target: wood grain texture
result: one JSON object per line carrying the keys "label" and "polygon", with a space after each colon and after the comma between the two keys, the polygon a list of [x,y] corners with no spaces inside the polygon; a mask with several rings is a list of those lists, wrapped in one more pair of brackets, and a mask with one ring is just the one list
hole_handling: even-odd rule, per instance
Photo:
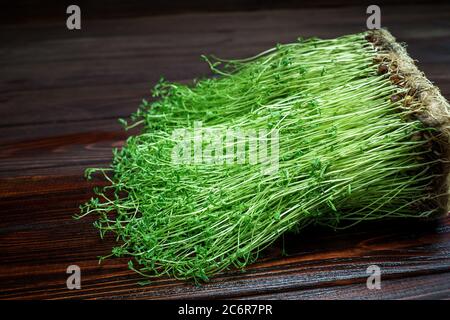
{"label": "wood grain texture", "polygon": [[[149,89],[163,75],[169,80],[186,82],[193,78],[209,75],[208,67],[198,58],[203,52],[230,58],[248,56],[266,49],[275,43],[292,41],[301,36],[331,37],[362,31],[365,26],[365,6],[350,6],[339,8],[212,13],[195,13],[115,19],[85,19],[80,32],[68,32],[61,21],[47,20],[31,24],[8,24],[0,27],[0,240],[0,299],[57,299],[78,298],[101,299],[168,299],[225,298],[248,299],[448,299],[450,295],[450,217],[445,217],[435,222],[393,221],[361,225],[352,229],[339,231],[313,227],[298,235],[286,235],[284,240],[287,256],[282,255],[282,239],[267,249],[260,260],[247,268],[247,272],[232,270],[222,273],[201,287],[168,278],[155,279],[149,286],[138,286],[140,277],[127,269],[127,259],[110,259],[99,265],[97,257],[108,253],[115,240],[109,236],[102,241],[93,225],[93,217],[75,221],[72,216],[78,213],[78,207],[92,196],[92,187],[104,184],[102,180],[84,181],[83,172],[86,167],[107,166],[112,157],[111,148],[123,146],[128,134],[116,122],[134,112],[141,98],[149,98]],[[450,99],[450,5],[424,6],[406,6],[387,6],[382,8],[382,21],[400,41],[406,42],[411,56],[419,60],[419,66]],[[66,286],[66,267],[72,264],[80,265],[82,272],[82,289],[69,291]],[[382,290],[366,289],[366,268],[374,263],[382,268]]]}

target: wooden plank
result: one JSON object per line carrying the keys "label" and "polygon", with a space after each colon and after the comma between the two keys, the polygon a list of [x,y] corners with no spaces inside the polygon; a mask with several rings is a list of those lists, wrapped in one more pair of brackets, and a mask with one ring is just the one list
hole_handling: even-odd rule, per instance
{"label": "wooden plank", "polygon": [[[338,9],[262,12],[226,14],[193,14],[135,19],[90,21],[81,33],[69,33],[58,25],[6,27],[0,39],[12,44],[0,50],[0,67],[2,76],[0,82],[0,160],[0,176],[43,174],[74,174],[91,165],[107,165],[111,156],[109,146],[122,143],[125,137],[115,119],[133,113],[142,98],[150,98],[150,88],[162,74],[175,81],[185,81],[208,73],[206,66],[199,58],[200,54],[208,52],[227,57],[247,56],[268,48],[277,42],[294,41],[298,35],[330,37],[361,30],[360,7]],[[448,98],[450,92],[449,51],[450,32],[440,24],[450,22],[450,11],[445,5],[440,9],[425,7],[400,8],[390,9],[383,13],[383,21],[392,24],[392,30],[400,39],[408,42],[411,55],[420,59],[420,66]],[[310,21],[311,17],[340,27],[330,29]],[[404,31],[404,26],[412,20],[417,21],[411,33]],[[21,147],[35,145],[35,153]],[[90,135],[91,145],[81,144]],[[20,43],[9,37],[19,34]],[[116,140],[112,139],[113,131],[117,131]]]}
{"label": "wooden plank", "polygon": [[[83,10],[88,18],[103,19],[146,16],[151,15],[159,15],[176,14],[190,12],[227,12],[282,9],[320,8],[333,7],[339,7],[359,5],[363,5],[367,6],[373,3],[368,0],[342,0],[338,2],[331,0],[317,0],[312,2],[289,0],[265,0],[261,1],[245,0],[237,0],[217,1],[213,2],[206,0],[199,0],[187,2],[182,0],[173,0],[169,2],[162,0],[154,0],[150,2],[137,0],[130,0],[126,1],[116,0],[103,0],[94,2],[86,0],[78,0],[77,3]],[[10,3],[5,3],[0,12],[0,19],[1,23],[34,22],[44,20],[61,20],[61,12],[65,12],[65,8],[73,2],[65,0],[48,0],[43,3],[37,0],[19,1],[21,0]],[[405,4],[400,0],[378,0],[377,4],[381,6],[400,5]],[[428,0],[411,0],[408,4],[429,4]],[[432,3],[446,3],[445,0],[433,0]]]}
{"label": "wooden plank", "polygon": [[296,291],[283,292],[278,294],[266,295],[261,295],[254,297],[249,297],[249,299],[259,299],[308,300],[324,299],[331,300],[340,300],[357,299],[361,300],[372,299],[423,299],[432,300],[439,299],[448,299],[450,292],[450,273],[412,277],[407,277],[399,279],[383,279],[381,290],[369,290],[362,284],[355,285],[355,284]]}
{"label": "wooden plank", "polygon": [[[395,221],[367,224],[342,232],[335,232],[314,226],[300,235],[287,235],[284,242],[288,256],[281,256],[282,241],[275,243],[258,262],[250,266],[245,274],[234,270],[218,275],[209,283],[199,288],[187,283],[165,278],[157,279],[149,286],[142,287],[136,284],[141,278],[126,268],[126,259],[110,259],[99,265],[95,257],[108,254],[114,242],[112,235],[101,241],[96,229],[92,227],[93,217],[77,221],[72,220],[72,216],[78,213],[78,205],[90,198],[92,185],[99,185],[100,181],[88,183],[78,176],[66,177],[43,177],[1,180],[0,190],[3,207],[9,214],[2,219],[0,226],[0,249],[2,253],[0,272],[3,298],[42,298],[57,299],[74,297],[99,298],[106,296],[113,298],[205,298],[212,297],[231,298],[256,296],[277,297],[288,292],[301,292],[321,288],[329,288],[329,294],[339,289],[333,287],[352,285],[348,298],[358,298],[364,288],[367,276],[366,270],[369,265],[375,264],[381,267],[383,279],[401,279],[432,274],[447,279],[450,271],[450,217],[434,222]],[[83,280],[82,290],[72,291],[65,287],[66,269],[71,263],[82,267]],[[424,282],[425,289],[430,291],[431,282]],[[387,289],[386,298],[394,293]],[[30,210],[35,218],[30,221]]]}
{"label": "wooden plank", "polygon": [[[226,14],[192,14],[136,19],[88,21],[81,32],[69,32],[58,24],[35,26],[8,26],[4,28],[0,40],[9,45],[0,49],[0,102],[0,126],[46,122],[51,122],[125,116],[134,111],[142,98],[148,98],[150,88],[162,75],[173,81],[184,81],[209,74],[206,64],[198,57],[205,53],[231,58],[249,56],[273,46],[275,43],[295,41],[298,36],[311,36],[330,37],[362,31],[364,27],[365,8],[361,7],[315,10],[261,12]],[[449,5],[438,9],[427,7],[404,7],[383,11],[383,20],[400,40],[408,42],[412,56],[424,63],[449,63],[448,48],[450,29],[440,25],[442,20],[448,25],[450,20]],[[449,87],[438,81],[446,92]],[[327,21],[326,25],[310,21]],[[413,19],[415,25],[408,26]]]}

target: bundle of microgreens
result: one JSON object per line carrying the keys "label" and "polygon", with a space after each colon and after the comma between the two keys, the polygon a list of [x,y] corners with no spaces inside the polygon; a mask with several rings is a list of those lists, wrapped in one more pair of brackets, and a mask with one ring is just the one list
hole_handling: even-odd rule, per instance
{"label": "bundle of microgreens", "polygon": [[[428,217],[447,210],[448,106],[438,91],[416,68],[404,50],[385,30],[325,40],[314,38],[277,46],[249,59],[235,60],[205,59],[218,76],[197,81],[191,86],[161,81],[152,92],[158,99],[151,103],[144,100],[128,127],[142,125],[142,134],[128,138],[122,150],[115,150],[111,168],[89,169],[86,173],[101,172],[111,185],[96,191],[97,196],[82,207],[82,216],[95,212],[100,218],[95,224],[102,234],[111,230],[120,244],[112,250],[112,255],[133,257],[139,266],[130,261],[130,268],[147,276],[169,275],[177,278],[201,280],[230,267],[243,267],[254,261],[260,252],[286,231],[297,231],[310,224],[328,225],[336,228],[347,227],[362,221],[396,217]],[[177,143],[173,137],[174,130],[193,127],[200,120],[204,127],[243,130],[266,130],[267,136],[276,131],[279,137],[279,162],[276,173],[264,174],[263,163],[174,163],[172,151]]]}

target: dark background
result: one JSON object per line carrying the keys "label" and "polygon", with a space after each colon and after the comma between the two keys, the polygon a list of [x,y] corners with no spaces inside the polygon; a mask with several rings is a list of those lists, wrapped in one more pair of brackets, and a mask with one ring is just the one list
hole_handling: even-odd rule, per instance
{"label": "dark background", "polygon": [[[82,178],[85,167],[108,166],[111,159],[111,148],[123,145],[127,136],[116,120],[135,111],[141,99],[150,97],[149,90],[163,74],[170,81],[188,82],[193,78],[210,74],[199,55],[212,54],[227,58],[244,57],[258,53],[280,42],[294,41],[300,36],[332,37],[364,31],[366,27],[366,6],[372,2],[318,0],[313,2],[287,1],[117,1],[31,1],[2,2],[0,15],[0,298],[14,299],[33,298],[57,299],[72,298],[282,298],[290,299],[450,298],[450,220],[447,216],[435,222],[391,221],[361,225],[349,230],[336,232],[328,229],[310,228],[300,235],[287,235],[284,240],[288,256],[281,255],[281,240],[270,247],[258,262],[248,267],[246,273],[234,270],[219,275],[202,287],[167,278],[156,279],[151,285],[143,287],[136,284],[140,277],[127,269],[127,259],[110,259],[99,265],[97,257],[108,253],[114,242],[113,238],[100,239],[91,216],[78,222],[72,219],[79,206],[92,196],[92,187],[105,183],[99,179],[89,183]],[[399,1],[378,1],[381,11],[382,22],[400,41],[408,43],[408,52],[448,99],[450,95],[450,6],[447,1],[410,1],[406,4]],[[74,32],[66,29],[66,8],[70,3],[81,6],[82,29]],[[72,264],[80,265],[82,272],[82,290],[66,289],[66,267]],[[366,268],[374,263],[382,268],[382,290],[366,289]]]}
{"label": "dark background", "polygon": [[35,0],[21,0],[17,1],[10,1],[2,4],[0,15],[2,22],[12,23],[23,22],[34,22],[40,20],[59,20],[69,4],[75,4],[81,7],[85,13],[85,18],[92,19],[111,19],[128,17],[203,12],[227,12],[246,11],[292,9],[313,8],[337,8],[345,6],[367,6],[371,4],[376,4],[380,6],[393,5],[410,6],[420,4],[432,5],[449,3],[444,0],[431,1],[421,0],[404,1],[400,0],[370,1],[346,0],[335,1],[331,0],[317,0],[313,1],[291,0],[226,0],[219,1],[203,0],[186,1],[182,0],[151,0],[147,1],[139,0],[99,0],[95,1],[83,0],[74,1],[70,0],[49,0],[45,1]]}

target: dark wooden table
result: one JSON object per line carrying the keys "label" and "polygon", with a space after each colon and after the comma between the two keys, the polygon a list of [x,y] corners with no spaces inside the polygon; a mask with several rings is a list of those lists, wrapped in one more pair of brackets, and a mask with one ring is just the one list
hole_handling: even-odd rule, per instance
{"label": "dark wooden table", "polygon": [[[138,286],[140,277],[128,270],[126,259],[110,259],[99,265],[97,257],[108,253],[115,240],[110,237],[101,241],[90,217],[75,222],[71,217],[78,212],[78,207],[92,196],[92,187],[104,183],[100,181],[86,182],[83,177],[85,167],[107,166],[111,158],[111,147],[122,145],[127,136],[117,122],[117,117],[126,117],[136,109],[141,99],[150,97],[149,90],[163,74],[168,80],[185,81],[208,73],[208,68],[199,57],[203,52],[230,58],[252,55],[280,42],[294,41],[299,36],[333,37],[365,30],[365,5],[336,8],[242,12],[197,13],[106,19],[84,19],[81,31],[67,31],[64,13],[59,20],[44,20],[33,23],[10,23],[0,27],[0,257],[0,298],[23,299],[112,298],[116,299],[207,298],[285,299],[450,298],[450,220],[447,216],[436,222],[394,221],[362,225],[346,231],[312,228],[297,236],[289,235],[285,238],[287,257],[281,254],[281,241],[270,247],[259,262],[248,267],[247,272],[231,271],[221,274],[201,287],[167,278],[158,279],[148,286]],[[424,6],[382,6],[382,23],[401,41],[407,42],[410,54],[419,61],[420,68],[439,86],[446,97],[450,98],[450,5]],[[81,268],[81,290],[66,289],[66,268],[73,263]],[[368,290],[366,268],[373,263],[381,268],[381,290]]]}

